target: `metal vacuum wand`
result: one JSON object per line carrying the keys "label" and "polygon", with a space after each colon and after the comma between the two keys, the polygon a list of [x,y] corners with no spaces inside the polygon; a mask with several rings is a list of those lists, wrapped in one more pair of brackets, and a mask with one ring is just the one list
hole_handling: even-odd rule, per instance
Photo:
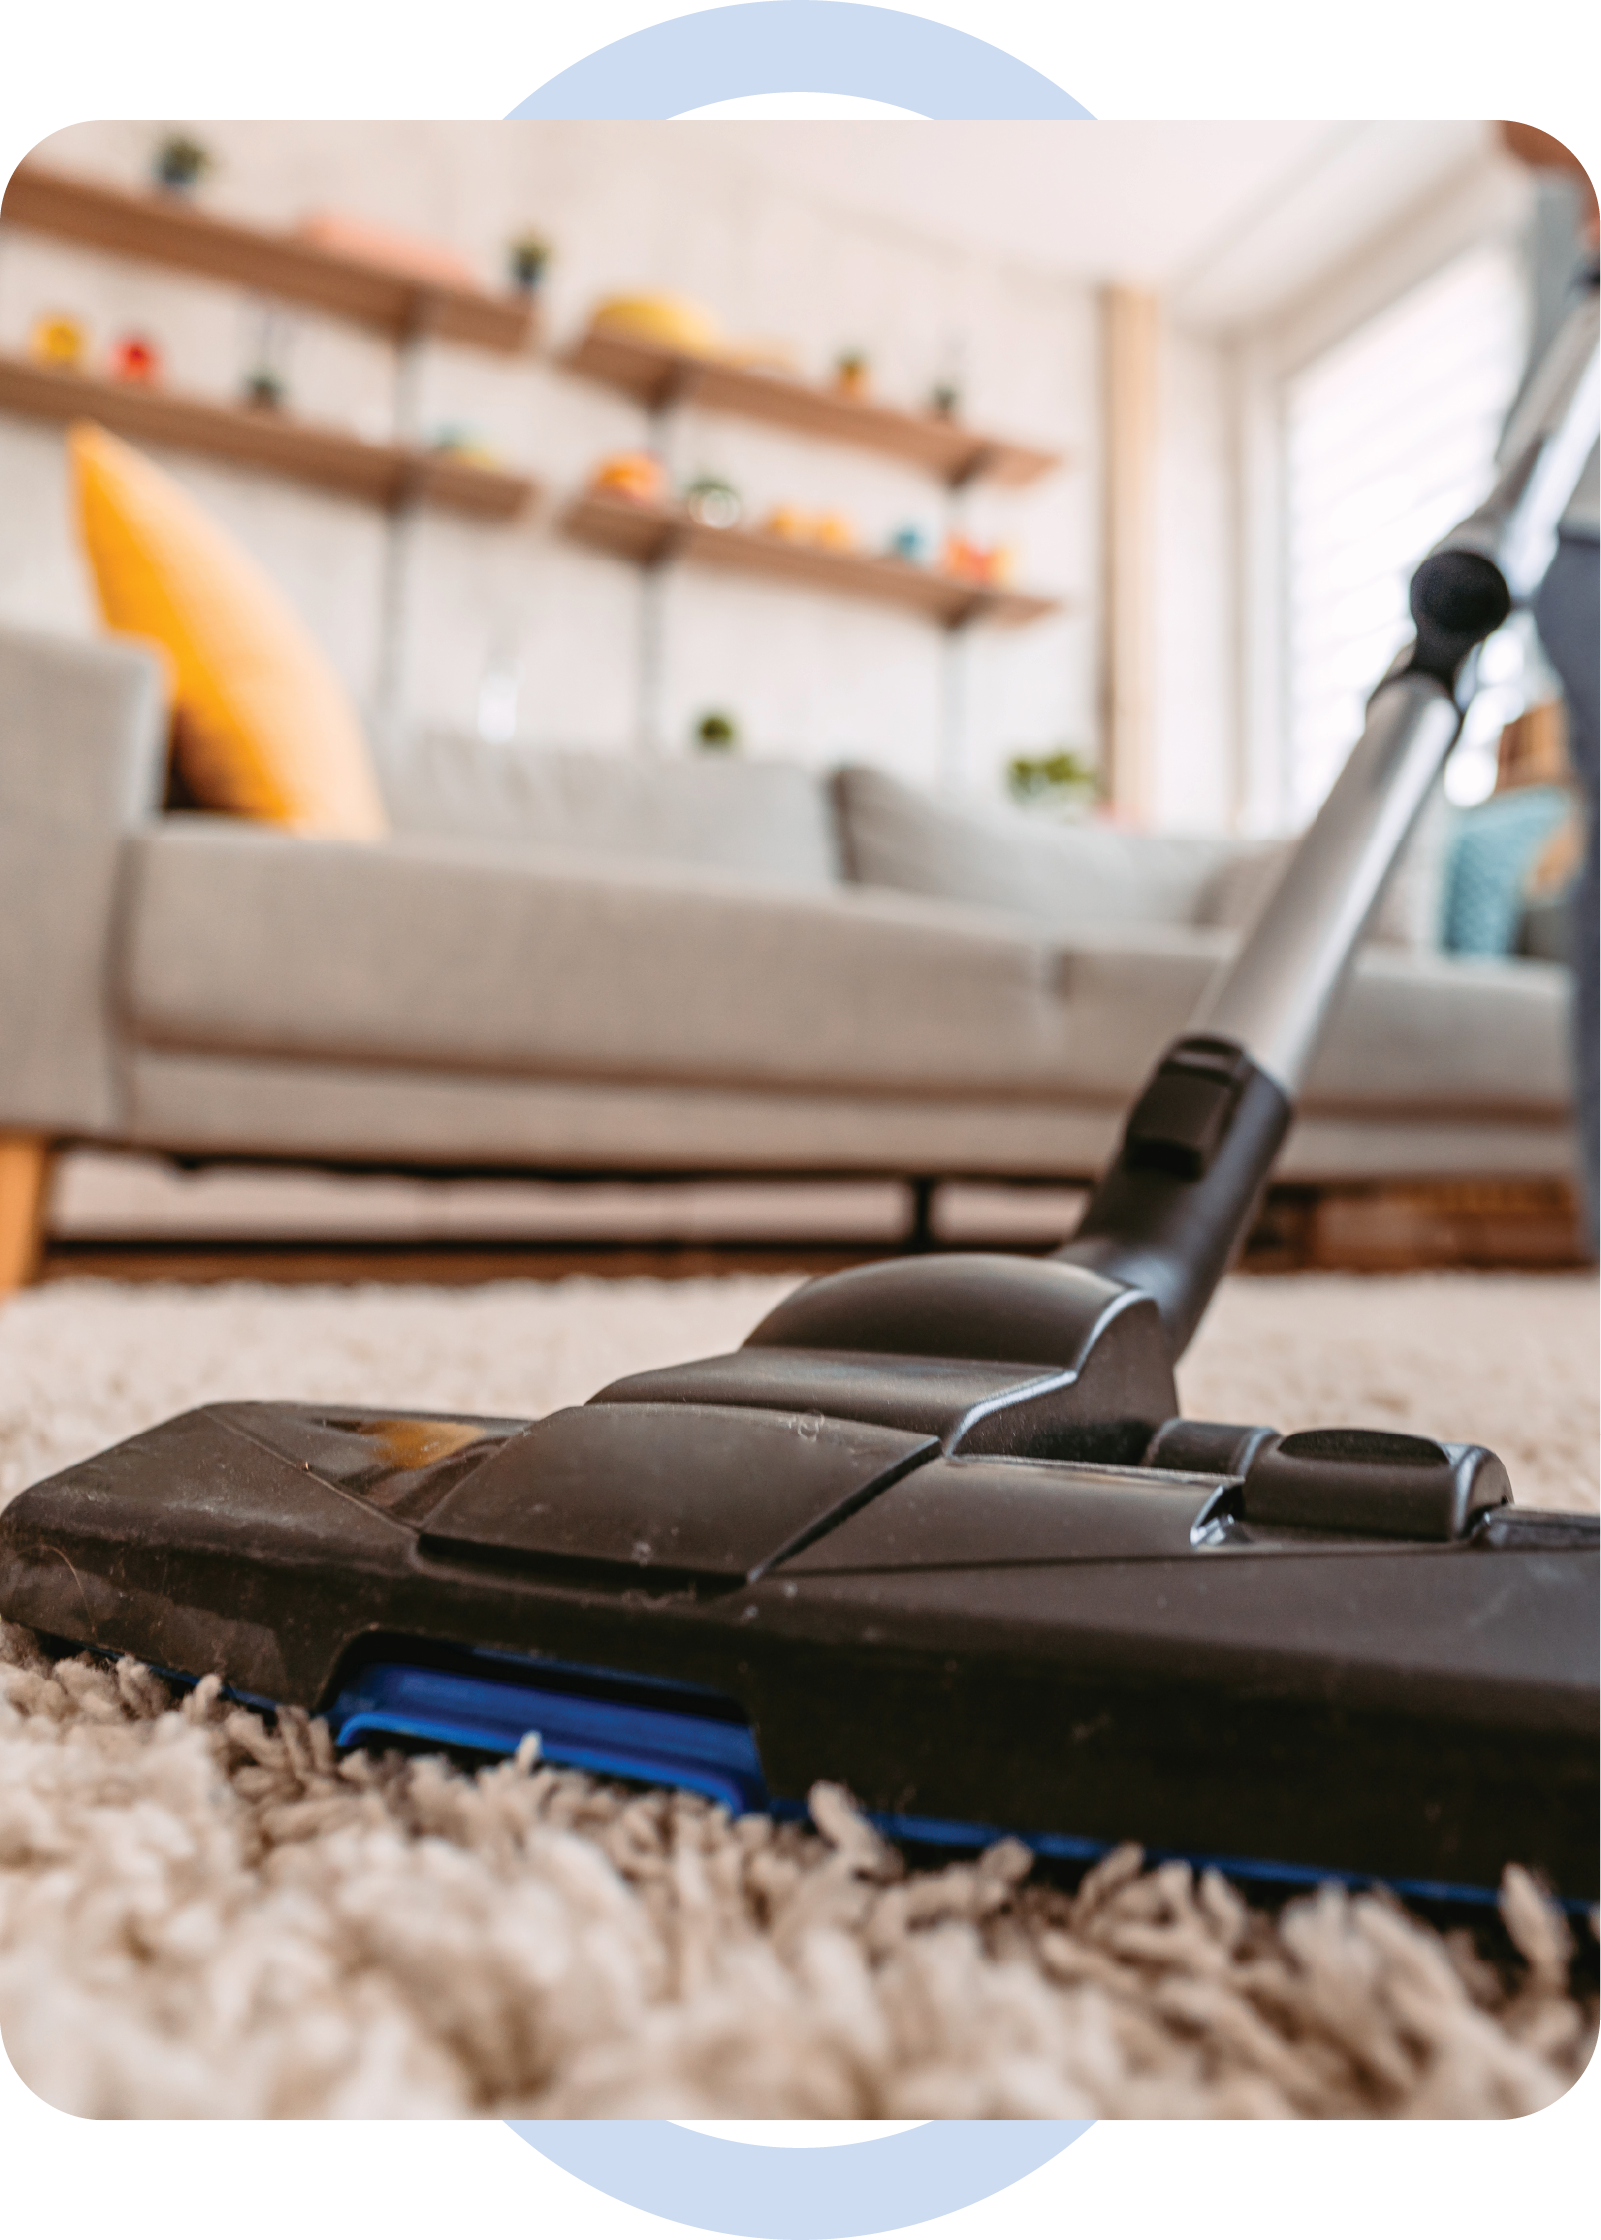
{"label": "metal vacuum wand", "polygon": [[1601,425],[1597,378],[1597,297],[1592,285],[1558,332],[1514,420],[1512,457],[1486,501],[1425,557],[1411,580],[1410,603],[1417,636],[1401,652],[1369,702],[1365,727],[1338,779],[1238,953],[1207,992],[1186,1034],[1168,1050],[1130,1117],[1122,1146],[1061,1258],[1137,1285],[1155,1295],[1176,1360],[1247,1230],[1346,975],[1396,862],[1458,733],[1473,692],[1476,649],[1538,585],[1554,549],[1559,521]]}

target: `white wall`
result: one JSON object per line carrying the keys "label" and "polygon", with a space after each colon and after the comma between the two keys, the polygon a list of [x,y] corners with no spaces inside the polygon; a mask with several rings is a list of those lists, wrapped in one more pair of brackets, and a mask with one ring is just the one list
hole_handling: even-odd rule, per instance
{"label": "white wall", "polygon": [[1153,721],[1154,796],[1157,822],[1170,829],[1228,830],[1234,806],[1235,737],[1238,719],[1236,601],[1238,597],[1230,388],[1226,353],[1215,337],[1201,335],[1169,319],[1162,328],[1158,372],[1158,455],[1156,465]]}
{"label": "white wall", "polygon": [[[975,633],[970,649],[970,778],[988,784],[1007,753],[1065,743],[1095,747],[1097,348],[1093,291],[934,240],[742,172],[720,126],[270,125],[202,127],[223,165],[204,193],[211,208],[274,225],[326,206],[427,232],[457,246],[494,285],[508,236],[533,224],[556,240],[546,328],[558,343],[577,331],[598,294],[636,286],[677,288],[705,302],[731,333],[789,338],[805,371],[822,374],[845,344],[869,349],[880,394],[919,401],[961,337],[970,419],[1069,453],[1071,467],[1026,493],[974,492],[971,530],[1018,541],[1023,581],[1067,596],[1072,611],[1024,630]],[[493,641],[514,641],[524,669],[518,728],[537,740],[622,749],[633,731],[637,584],[633,571],[556,537],[553,511],[601,451],[643,437],[638,410],[551,367],[430,344],[422,373],[421,423],[471,422],[546,491],[533,520],[497,528],[426,514],[413,530],[404,675],[411,719],[468,725]],[[824,763],[855,753],[924,778],[935,772],[939,643],[933,630],[894,611],[682,570],[668,590],[667,734],[676,746],[705,706],[733,708],[752,750]],[[57,306],[86,320],[100,355],[124,327],[148,328],[164,346],[174,389],[231,397],[251,352],[254,312],[234,291],[8,229],[0,239],[0,350],[19,350],[37,313]],[[363,707],[374,703],[385,530],[379,515],[355,504],[173,454],[162,462],[272,570]],[[757,512],[778,499],[848,511],[875,547],[903,519],[940,525],[938,489],[872,454],[813,444],[733,420],[685,416],[676,465],[729,473]],[[59,429],[0,418],[0,615],[49,628],[90,629],[93,608],[72,535]],[[391,354],[359,329],[296,314],[291,376],[296,410],[377,436],[391,425]],[[156,129],[143,124],[76,126],[44,144],[41,159],[132,186],[143,182]],[[1209,658],[1186,651],[1164,702],[1211,740],[1219,725]],[[1175,796],[1204,819],[1204,790],[1184,777]]]}

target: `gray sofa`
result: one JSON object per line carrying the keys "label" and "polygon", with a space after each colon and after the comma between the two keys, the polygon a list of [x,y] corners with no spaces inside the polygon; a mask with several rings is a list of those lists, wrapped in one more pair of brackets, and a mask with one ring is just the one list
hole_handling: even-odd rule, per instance
{"label": "gray sofa", "polygon": [[[657,764],[421,738],[383,774],[396,836],[376,847],[303,840],[236,819],[163,813],[164,717],[155,666],[134,648],[1,631],[0,652],[0,1137],[410,1170],[586,1174],[866,1174],[1087,1178],[1109,1155],[1127,1099],[1236,940],[1267,868],[1236,844],[1053,826],[1021,811],[964,812],[865,769],[822,778],[785,764],[705,759]],[[1363,955],[1280,1168],[1291,1179],[1560,1175],[1570,1169],[1564,974],[1547,964],[1441,958],[1402,925]]]}

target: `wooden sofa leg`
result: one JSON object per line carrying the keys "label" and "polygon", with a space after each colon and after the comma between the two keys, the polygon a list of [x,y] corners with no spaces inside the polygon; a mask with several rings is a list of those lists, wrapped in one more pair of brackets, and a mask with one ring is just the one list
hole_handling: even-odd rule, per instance
{"label": "wooden sofa leg", "polygon": [[30,1282],[37,1271],[53,1153],[49,1140],[43,1136],[0,1134],[0,1298]]}

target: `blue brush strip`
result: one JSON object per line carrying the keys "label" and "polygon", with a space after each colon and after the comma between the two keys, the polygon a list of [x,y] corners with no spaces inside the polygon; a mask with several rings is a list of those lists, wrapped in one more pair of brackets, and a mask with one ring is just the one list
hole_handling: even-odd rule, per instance
{"label": "blue brush strip", "polygon": [[[678,1787],[706,1795],[735,1814],[763,1811],[786,1821],[806,1818],[804,1803],[769,1797],[754,1736],[727,1699],[680,1684],[664,1685],[567,1665],[527,1663],[507,1655],[492,1660],[504,1670],[522,1667],[519,1680],[391,1663],[367,1666],[347,1684],[325,1715],[339,1747],[390,1738],[510,1755],[528,1733],[537,1733],[543,1760],[613,1777]],[[975,1852],[1014,1834],[1041,1858],[1089,1865],[1115,1847],[1105,1840],[911,1815],[880,1813],[866,1816],[890,1841]],[[1150,1850],[1149,1861],[1180,1858],[1196,1868],[1211,1867],[1233,1880],[1312,1888],[1330,1881],[1361,1889],[1375,1879],[1358,1871],[1288,1862]],[[1417,1902],[1496,1908],[1497,1891],[1477,1885],[1397,1879],[1386,1886]],[[1565,1911],[1583,1915],[1588,1901],[1561,1899]],[[586,1682],[605,1688],[604,1696],[583,1693]]]}
{"label": "blue brush strip", "polygon": [[[537,1676],[517,1681],[397,1663],[368,1665],[353,1677],[324,1714],[337,1747],[401,1740],[509,1757],[528,1733],[538,1734],[542,1760],[608,1777],[687,1789],[725,1806],[733,1816],[760,1811],[787,1822],[807,1819],[805,1803],[769,1797],[754,1737],[728,1699],[686,1683],[657,1684],[610,1670],[527,1660],[509,1653],[477,1652],[475,1661]],[[890,1841],[956,1851],[978,1851],[1013,1835],[1041,1858],[1091,1865],[1116,1847],[1104,1840],[902,1814],[868,1813],[870,1823]],[[1372,1886],[1376,1878],[1362,1871],[1242,1857],[1146,1849],[1149,1863],[1178,1859],[1197,1869],[1213,1868],[1231,1880],[1311,1889],[1331,1881],[1356,1890]],[[1498,1891],[1485,1886],[1419,1880],[1387,1880],[1385,1886],[1415,1902],[1498,1910]],[[269,1699],[225,1687],[224,1694],[270,1715],[278,1708]],[[1587,1917],[1594,1901],[1558,1896],[1554,1902],[1575,1919]],[[195,1676],[151,1665],[160,1676],[187,1689]],[[602,1697],[585,1693],[586,1686],[606,1689]],[[699,1697],[705,1708],[687,1709]]]}
{"label": "blue brush strip", "polygon": [[626,1702],[568,1692],[564,1667],[549,1669],[551,1685],[385,1663],[365,1667],[341,1692],[326,1715],[334,1740],[341,1748],[388,1737],[510,1755],[527,1734],[537,1733],[544,1759],[598,1773],[694,1790],[724,1805],[735,1815],[764,1809],[768,1797],[754,1738],[744,1724],[645,1701]]}

